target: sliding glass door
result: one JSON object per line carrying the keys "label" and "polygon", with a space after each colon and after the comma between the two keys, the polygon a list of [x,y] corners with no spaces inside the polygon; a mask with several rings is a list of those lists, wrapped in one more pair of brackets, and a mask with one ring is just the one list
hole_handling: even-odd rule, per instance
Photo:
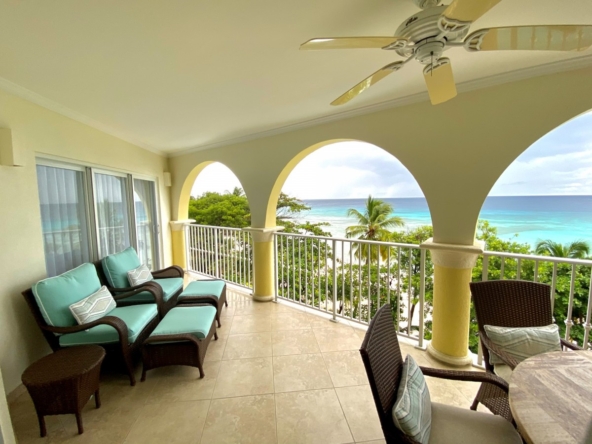
{"label": "sliding glass door", "polygon": [[159,219],[157,186],[155,181],[147,178],[88,167],[67,164],[52,160],[38,159],[37,165],[38,187],[47,275],[54,276],[74,268],[82,263],[94,261],[132,246],[136,249],[141,262],[153,270],[160,268]]}
{"label": "sliding glass door", "polygon": [[91,238],[89,234],[89,228],[87,210],[86,173],[84,168],[72,168],[37,165],[37,174],[46,268],[49,276],[55,276],[91,260]]}
{"label": "sliding glass door", "polygon": [[131,231],[130,200],[130,192],[128,179],[126,175],[118,175],[99,172],[94,172],[94,193],[95,215],[96,220],[99,256],[101,258],[111,254],[119,252],[132,245]]}
{"label": "sliding glass door", "polygon": [[135,178],[133,179],[134,195],[135,225],[137,251],[142,263],[148,266],[151,270],[159,268],[159,260],[160,254],[158,246],[158,236],[159,230],[156,191],[156,185],[154,181]]}

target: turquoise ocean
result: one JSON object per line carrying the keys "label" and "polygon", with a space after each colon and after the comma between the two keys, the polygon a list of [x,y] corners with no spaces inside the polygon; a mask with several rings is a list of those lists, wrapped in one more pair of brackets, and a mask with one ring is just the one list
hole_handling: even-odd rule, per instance
{"label": "turquoise ocean", "polygon": [[[577,240],[584,240],[592,243],[592,196],[496,196],[487,198],[482,208],[479,218],[487,220],[498,229],[498,235],[504,239],[510,239],[517,234],[516,241],[533,245],[540,239],[550,239],[556,242],[565,243]],[[346,217],[348,209],[353,207],[363,213],[366,199],[350,199],[303,200],[312,209],[300,217],[298,221],[327,222],[331,225],[325,229],[335,237],[345,237],[345,228],[355,223],[354,219]],[[394,206],[395,214],[403,218],[407,228],[411,229],[421,225],[431,225],[431,219],[426,200],[422,198],[381,198]]]}

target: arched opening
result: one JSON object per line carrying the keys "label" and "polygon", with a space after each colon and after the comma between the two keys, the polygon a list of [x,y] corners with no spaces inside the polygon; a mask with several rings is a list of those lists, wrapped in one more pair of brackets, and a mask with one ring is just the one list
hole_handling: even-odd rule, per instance
{"label": "arched opening", "polygon": [[[368,323],[379,306],[390,302],[399,332],[424,340],[423,327],[431,321],[431,301],[433,297],[432,266],[419,249],[419,244],[433,235],[430,212],[420,186],[406,167],[389,152],[366,142],[350,140],[333,140],[314,145],[303,151],[286,166],[278,179],[270,200],[268,217],[286,228],[276,238],[278,297],[290,300],[358,322]],[[422,285],[421,275],[427,264],[427,278]]]}
{"label": "arched opening", "polygon": [[191,189],[191,196],[189,200],[188,211],[189,218],[196,220],[196,224],[239,228],[250,226],[250,214],[247,197],[237,176],[225,165],[219,162],[213,162],[201,170],[195,180]]}
{"label": "arched opening", "polygon": [[211,278],[223,279],[248,288],[252,285],[252,267],[253,249],[249,236],[241,229],[250,226],[250,211],[247,197],[237,176],[225,165],[219,162],[210,162],[201,168],[191,187],[187,208],[188,217],[195,222],[187,227],[186,235],[187,269],[195,274]]}
{"label": "arched opening", "polygon": [[559,126],[539,139],[512,162],[495,183],[481,209],[479,221],[488,221],[490,226],[496,229],[500,239],[526,244],[534,250],[539,241],[548,240],[563,244],[577,240],[592,241],[592,132],[592,112],[587,112],[576,117]]}
{"label": "arched opening", "polygon": [[[584,327],[586,323],[590,289],[592,236],[592,112],[587,112],[568,121],[546,134],[534,143],[510,164],[491,189],[480,213],[477,236],[486,242],[486,249],[490,251],[487,263],[483,263],[481,275],[489,279],[518,279],[548,284],[550,289],[554,319],[558,326],[562,337],[581,346],[590,342]],[[529,256],[513,256],[519,254]],[[505,256],[496,253],[503,252]]]}

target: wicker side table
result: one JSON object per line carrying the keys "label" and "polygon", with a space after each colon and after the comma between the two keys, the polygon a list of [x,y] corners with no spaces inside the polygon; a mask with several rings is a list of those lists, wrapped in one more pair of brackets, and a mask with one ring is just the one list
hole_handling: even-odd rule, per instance
{"label": "wicker side table", "polygon": [[81,410],[94,393],[96,408],[100,407],[99,389],[101,364],[105,356],[105,352],[102,347],[94,345],[79,346],[63,349],[42,358],[30,365],[22,375],[22,382],[26,387],[34,403],[38,417],[41,437],[47,436],[44,415],[70,414],[76,415],[79,435],[83,433]]}

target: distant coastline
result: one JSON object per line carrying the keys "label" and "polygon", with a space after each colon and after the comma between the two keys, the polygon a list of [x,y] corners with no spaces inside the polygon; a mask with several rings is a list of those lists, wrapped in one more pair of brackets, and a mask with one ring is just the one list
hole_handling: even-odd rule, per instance
{"label": "distant coastline", "polygon": [[[592,196],[576,195],[562,195],[540,196],[491,196],[486,199],[480,214],[479,219],[487,220],[498,229],[499,236],[504,239],[512,238],[519,242],[528,243],[532,246],[540,239],[549,239],[563,243],[579,240],[584,240],[592,243]],[[335,237],[344,237],[346,227],[353,224],[354,220],[346,216],[348,208],[354,208],[363,211],[365,198],[358,199],[302,199],[312,209],[300,217],[298,221],[327,222],[331,225],[325,229]],[[424,197],[414,198],[381,198],[394,206],[396,215],[402,217],[408,228],[432,224],[428,206]],[[519,236],[514,238],[515,233]]]}

